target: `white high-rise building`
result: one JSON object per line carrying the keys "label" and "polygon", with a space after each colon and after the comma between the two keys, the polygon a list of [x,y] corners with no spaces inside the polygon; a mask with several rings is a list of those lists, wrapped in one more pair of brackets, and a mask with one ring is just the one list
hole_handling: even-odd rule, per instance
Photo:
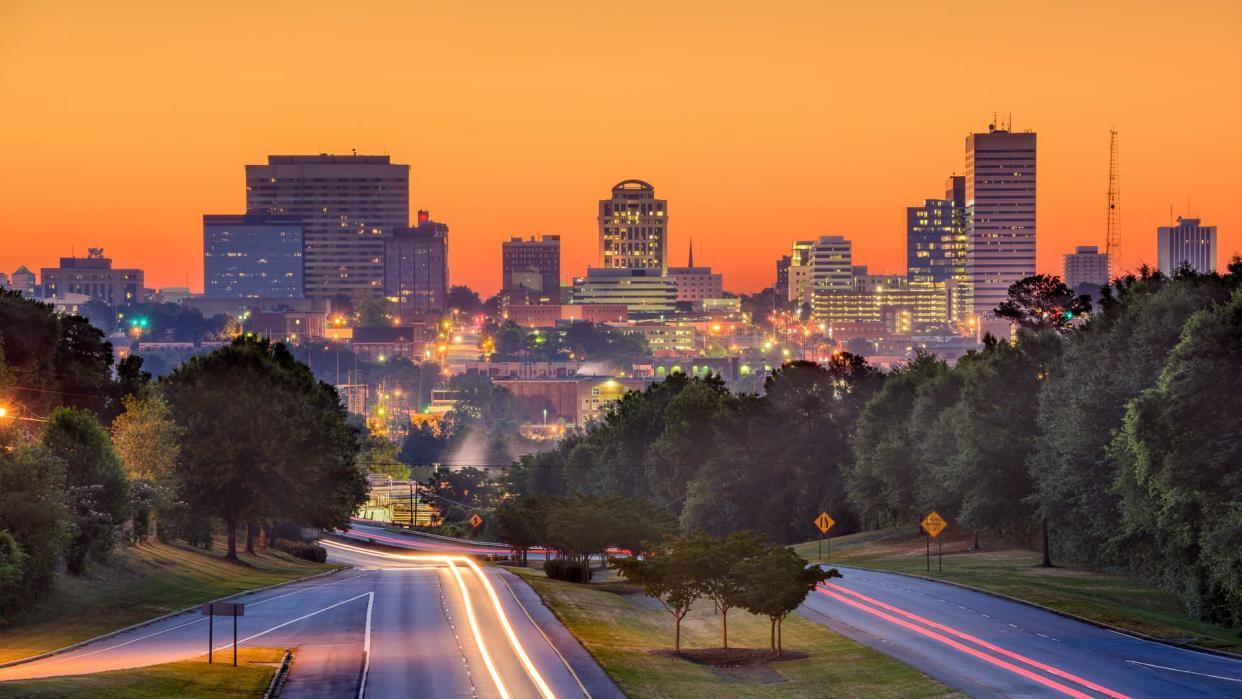
{"label": "white high-rise building", "polygon": [[1015,133],[991,126],[988,133],[973,133],[966,138],[966,208],[967,266],[969,311],[979,318],[981,323],[996,325],[993,311],[1006,299],[1009,287],[1018,280],[1035,274],[1036,246],[1036,133]]}
{"label": "white high-rise building", "polygon": [[854,289],[854,270],[852,262],[852,242],[841,236],[822,236],[811,245],[810,259],[813,317],[821,322],[834,319],[842,314],[836,310],[842,298],[851,295]]}
{"label": "white high-rise building", "polygon": [[655,198],[653,185],[640,180],[628,179],[613,186],[611,199],[599,200],[599,255],[602,268],[657,269],[662,274],[667,271],[667,201]]}
{"label": "white high-rise building", "polygon": [[1217,248],[1217,226],[1202,226],[1199,218],[1177,218],[1177,226],[1158,227],[1157,234],[1158,269],[1165,275],[1171,276],[1185,264],[1198,273],[1207,273],[1216,270]]}
{"label": "white high-rise building", "polygon": [[1108,254],[1100,253],[1098,246],[1077,246],[1076,252],[1064,254],[1063,282],[1071,289],[1076,289],[1082,285],[1092,285],[1101,287],[1107,285],[1109,280],[1109,265]]}

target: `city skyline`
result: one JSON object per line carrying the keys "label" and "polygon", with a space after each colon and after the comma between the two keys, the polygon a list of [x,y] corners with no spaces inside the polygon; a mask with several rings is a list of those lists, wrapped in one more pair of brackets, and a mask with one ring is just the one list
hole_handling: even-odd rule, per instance
{"label": "city skyline", "polygon": [[[149,286],[202,286],[201,215],[244,211],[243,167],[279,153],[381,153],[411,166],[410,211],[428,207],[453,228],[452,280],[491,294],[500,276],[499,243],[514,236],[561,235],[563,283],[596,262],[596,204],[612,184],[632,177],[650,182],[671,205],[668,250],[679,256],[691,237],[731,291],[753,291],[773,283],[772,264],[794,240],[841,234],[854,242],[856,258],[880,272],[905,269],[905,214],[950,173],[963,174],[962,139],[999,116],[1040,134],[1038,272],[1059,273],[1062,256],[1080,245],[1104,245],[1109,128],[1121,132],[1122,215],[1127,267],[1156,263],[1154,230],[1175,215],[1202,218],[1218,226],[1221,263],[1239,247],[1242,213],[1226,175],[1242,164],[1242,135],[1230,130],[1205,131],[1199,110],[1185,110],[1185,99],[1204,93],[1225,109],[1240,100],[1234,75],[1242,60],[1228,34],[1242,14],[1236,4],[1204,4],[1193,15],[1171,8],[1076,9],[1071,14],[1088,47],[1069,40],[1058,50],[976,65],[973,79],[991,81],[990,95],[913,110],[901,90],[919,75],[945,75],[972,56],[992,54],[1015,38],[1044,44],[1064,32],[1068,4],[1029,9],[1020,27],[1002,23],[1008,10],[972,3],[945,13],[913,5],[896,12],[794,5],[782,12],[726,6],[710,17],[695,3],[668,9],[657,26],[631,28],[645,50],[631,56],[628,42],[589,41],[601,11],[567,6],[523,10],[498,5],[481,14],[440,8],[328,11],[312,3],[292,36],[275,36],[284,18],[277,8],[209,9],[191,20],[127,9],[95,17],[88,7],[65,15],[57,35],[33,30],[50,21],[45,6],[6,5],[0,36],[0,84],[29,97],[26,108],[6,115],[3,246],[0,269],[39,268],[86,246],[104,246],[119,264],[147,269]],[[279,51],[347,30],[365,41],[382,68],[367,76],[360,56],[309,57],[304,67],[282,67],[280,89],[245,67],[250,58],[212,53],[205,37],[240,24]],[[658,109],[618,109],[596,77],[625,61]],[[373,91],[396,76],[392,104],[375,109],[323,102],[316,82]],[[451,51],[455,61],[429,70],[400,51],[397,36],[416,19],[428,52]],[[1152,52],[1174,24],[1199,33],[1196,52]],[[164,51],[164,65],[137,71],[128,42]],[[519,38],[504,35],[515,13],[539,15]],[[555,47],[572,43],[578,59],[573,66],[557,61]],[[852,51],[869,58],[846,74],[837,68]],[[1178,97],[1149,89],[1161,82],[1177,86]],[[440,110],[415,109],[423,100],[441,103]],[[497,99],[520,108],[497,111]]]}

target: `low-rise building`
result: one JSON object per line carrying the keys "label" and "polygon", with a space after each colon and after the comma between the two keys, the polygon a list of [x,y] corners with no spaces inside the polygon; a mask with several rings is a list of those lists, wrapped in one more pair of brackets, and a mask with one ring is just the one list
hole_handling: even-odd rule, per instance
{"label": "low-rise building", "polygon": [[528,422],[538,423],[544,420],[545,410],[547,422],[563,421],[568,424],[581,426],[600,418],[609,405],[618,400],[631,390],[644,390],[651,382],[647,379],[602,377],[575,377],[562,379],[516,380],[497,380],[494,385],[506,388],[521,400],[526,410]]}
{"label": "low-rise building", "polygon": [[512,304],[507,307],[504,318],[524,327],[554,327],[561,324],[573,322],[611,323],[624,322],[628,319],[628,310],[625,304]]}
{"label": "low-rise building", "polygon": [[144,270],[133,268],[113,268],[111,259],[104,257],[102,248],[89,248],[87,257],[61,257],[59,267],[43,268],[40,273],[40,296],[46,298],[65,297],[69,294],[82,294],[111,306],[118,306],[144,302]]}
{"label": "low-rise building", "polygon": [[657,268],[588,268],[587,276],[574,279],[573,303],[577,305],[605,304],[626,306],[628,317],[632,319],[670,316],[676,311],[677,293],[676,282]]}

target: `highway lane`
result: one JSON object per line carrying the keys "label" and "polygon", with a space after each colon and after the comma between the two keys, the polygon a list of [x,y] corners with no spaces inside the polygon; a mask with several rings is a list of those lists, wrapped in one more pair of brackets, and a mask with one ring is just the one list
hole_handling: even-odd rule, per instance
{"label": "highway lane", "polygon": [[1242,696],[1242,661],[1147,641],[1104,629],[1012,601],[942,583],[886,573],[839,567],[845,578],[832,580],[810,596],[798,613],[898,659],[973,697],[1071,696],[1081,698]]}
{"label": "highway lane", "polygon": [[[574,657],[576,667],[585,668],[593,686],[589,692],[509,586],[526,584],[503,570],[479,567],[461,556],[363,548],[326,540],[331,559],[354,568],[308,582],[232,598],[247,603],[246,616],[239,618],[239,644],[294,648],[296,658],[283,697],[435,696],[440,697],[620,697],[610,683],[598,684],[603,672],[588,658]],[[207,621],[196,613],[185,613],[57,656],[0,670],[0,681],[99,672],[181,660],[203,654],[207,647]],[[215,632],[216,662],[227,662],[231,657],[232,621],[217,618]],[[539,622],[554,633],[565,631],[548,613]]]}

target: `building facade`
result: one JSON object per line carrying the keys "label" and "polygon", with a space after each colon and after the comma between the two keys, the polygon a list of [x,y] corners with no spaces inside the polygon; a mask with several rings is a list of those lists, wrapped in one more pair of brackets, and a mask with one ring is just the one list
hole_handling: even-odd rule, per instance
{"label": "building facade", "polygon": [[667,201],[655,198],[654,187],[647,182],[632,179],[623,181],[612,187],[611,198],[600,200],[598,206],[599,258],[602,268],[655,269],[663,273],[667,268]]}
{"label": "building facade", "polygon": [[791,264],[793,258],[789,255],[785,255],[777,259],[776,266],[776,274],[774,288],[775,297],[781,302],[787,301],[789,297],[789,271]]}
{"label": "building facade", "polygon": [[304,293],[310,297],[352,297],[361,292],[376,296],[383,295],[385,285],[384,234],[396,228],[409,226],[409,165],[391,163],[388,156],[319,154],[315,155],[269,155],[267,165],[246,165],[247,213],[298,215],[303,219],[304,253]]}
{"label": "building facade", "polygon": [[951,311],[954,318],[965,315],[966,310],[961,300],[964,295],[956,292],[967,285],[967,241],[965,227],[965,176],[952,176],[947,180],[945,199],[926,199],[921,207],[907,207],[907,279],[914,284],[944,284],[957,302],[952,305]]}
{"label": "building facade", "polygon": [[676,300],[681,302],[723,298],[723,286],[722,275],[718,273],[713,273],[710,267],[669,267],[668,276],[675,281],[676,289]]}
{"label": "building facade", "polygon": [[36,281],[36,274],[23,265],[14,271],[9,279],[7,287],[11,290],[19,292],[26,296],[33,296],[38,288]]}
{"label": "building facade", "polygon": [[42,268],[40,274],[40,295],[45,298],[63,297],[68,294],[81,294],[111,306],[121,306],[145,301],[144,292],[144,272],[140,269],[114,269],[110,258],[103,257],[103,248],[89,248],[87,257],[60,257],[60,266],[55,268]]}
{"label": "building facade", "polygon": [[559,235],[544,235],[539,241],[532,235],[528,241],[516,236],[502,243],[502,293],[520,294],[528,300],[547,303],[560,303],[561,244]]}
{"label": "building facade", "polygon": [[416,227],[393,227],[383,238],[382,252],[384,263],[384,295],[397,306],[398,318],[405,322],[410,315],[440,314],[447,310],[447,298],[449,286],[449,273],[447,261],[448,225],[431,220],[427,211],[418,211]]}
{"label": "building facade", "polygon": [[1158,267],[1163,274],[1171,276],[1184,265],[1197,272],[1204,273],[1215,271],[1217,256],[1217,226],[1203,226],[1200,219],[1178,217],[1176,226],[1159,227],[1157,231],[1157,245]]}
{"label": "building facade", "polygon": [[588,268],[586,277],[574,279],[573,304],[619,304],[627,306],[628,318],[649,318],[670,315],[676,311],[677,289],[675,281],[656,268]]}
{"label": "building facade", "polygon": [[211,297],[301,298],[303,294],[303,227],[301,215],[247,214],[243,215],[203,215],[203,245],[204,295]]}
{"label": "building facade", "polygon": [[1089,285],[1100,287],[1107,285],[1109,281],[1109,264],[1108,255],[1099,252],[1098,246],[1077,246],[1075,252],[1065,254],[1063,258],[1063,281],[1071,289],[1076,289],[1080,286]]}
{"label": "building facade", "polygon": [[625,304],[510,304],[505,311],[505,318],[523,327],[554,327],[558,325],[575,322],[608,323],[624,323],[628,318],[628,309]]}
{"label": "building facade", "polygon": [[812,301],[812,315],[816,320],[823,322],[853,314],[844,306],[854,290],[854,271],[852,263],[852,242],[841,236],[822,236],[814,243],[809,252]]}
{"label": "building facade", "polygon": [[1016,133],[993,127],[988,132],[970,134],[966,140],[965,217],[969,310],[984,323],[993,321],[992,311],[1007,299],[1008,288],[1016,281],[1035,274],[1036,237],[1036,133]]}

